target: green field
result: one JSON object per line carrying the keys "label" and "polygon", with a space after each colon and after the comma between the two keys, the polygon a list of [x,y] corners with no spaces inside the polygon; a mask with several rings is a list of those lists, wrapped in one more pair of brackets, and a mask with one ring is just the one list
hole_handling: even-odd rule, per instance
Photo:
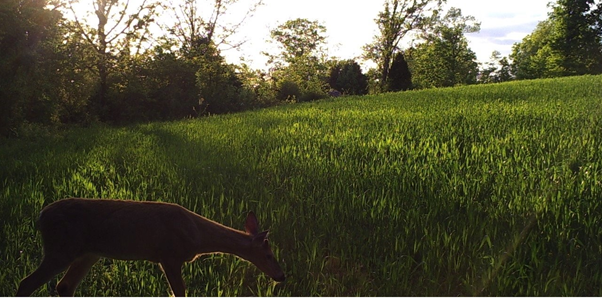
{"label": "green field", "polygon": [[[242,230],[246,212],[253,209],[265,228],[269,228],[273,249],[287,275],[286,283],[276,284],[250,264],[228,255],[205,256],[183,268],[189,296],[228,296],[269,295],[288,296],[391,295],[602,296],[602,76],[588,76],[342,98],[285,106],[244,113],[175,122],[145,124],[118,128],[106,127],[75,128],[57,132],[35,131],[20,138],[0,140],[0,296],[13,296],[20,280],[36,268],[42,258],[42,243],[34,224],[40,210],[49,203],[67,197],[97,197],[174,202],[225,224]],[[167,296],[169,287],[158,266],[150,263],[103,260],[95,265],[75,294],[89,296]],[[60,276],[34,294],[44,296]]]}

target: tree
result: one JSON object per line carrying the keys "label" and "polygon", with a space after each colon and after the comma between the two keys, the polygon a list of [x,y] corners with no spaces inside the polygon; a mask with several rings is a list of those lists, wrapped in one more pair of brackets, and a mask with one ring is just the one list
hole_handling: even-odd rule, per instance
{"label": "tree", "polygon": [[245,94],[242,82],[236,74],[234,66],[226,64],[224,59],[219,53],[215,45],[207,44],[204,55],[198,57],[199,61],[199,68],[196,74],[196,82],[204,112],[215,114],[239,111],[243,109],[242,103],[246,101],[243,97]]}
{"label": "tree", "polygon": [[393,61],[391,67],[387,84],[389,91],[404,91],[408,90],[412,88],[412,76],[407,63],[404,56],[402,52],[397,52]]}
{"label": "tree", "polygon": [[559,53],[561,59],[560,64],[564,71],[563,75],[602,74],[602,31],[599,30],[600,18],[599,12],[602,3],[598,3],[598,10],[595,9],[595,0],[557,0],[550,15],[554,29],[550,44],[551,49]]}
{"label": "tree", "polygon": [[[377,63],[380,76],[379,81],[381,91],[387,91],[387,84],[392,61],[396,52],[400,51],[399,44],[404,37],[413,30],[427,28],[431,22],[431,18],[437,15],[439,10],[446,0],[386,0],[384,6],[384,10],[378,14],[376,21],[379,29],[379,35],[375,36],[373,43],[364,46],[364,57]],[[430,12],[433,16],[427,16]]]}
{"label": "tree", "polygon": [[[263,0],[251,0],[248,7],[235,7],[242,1],[236,0],[206,0],[202,1],[194,0],[184,0],[178,4],[171,3],[170,7],[175,24],[166,24],[168,32],[177,39],[183,50],[194,48],[200,39],[207,40],[218,48],[227,45],[233,48],[239,47],[243,42],[232,44],[230,38],[244,23],[247,19],[253,15],[257,8],[263,4]],[[241,11],[245,11],[244,16],[237,23],[231,24],[224,24],[221,22],[224,16],[231,10]],[[204,3],[204,6],[199,3]]]}
{"label": "tree", "polygon": [[252,102],[248,102],[248,108],[258,108],[271,106],[277,104],[276,94],[277,94],[272,85],[272,81],[264,70],[253,69],[245,63],[236,66],[236,72],[246,90],[252,94],[251,98]]}
{"label": "tree", "polygon": [[[274,42],[276,42],[281,51],[279,54],[275,55],[264,53],[269,59],[268,63],[273,65],[272,77],[281,83],[286,82],[294,82],[300,88],[301,96],[297,100],[304,101],[316,99],[325,96],[325,83],[328,69],[326,65],[326,59],[325,36],[326,28],[316,21],[310,21],[306,19],[296,19],[287,21],[271,31],[271,36]],[[291,89],[289,85],[287,88]]]}
{"label": "tree", "polygon": [[326,51],[324,46],[326,39],[324,35],[326,32],[326,28],[318,22],[299,18],[298,19],[290,20],[280,25],[275,29],[271,31],[271,37],[281,49],[281,53],[277,56],[266,54],[272,62],[279,61],[290,64],[298,62],[300,58],[317,57]]}
{"label": "tree", "polygon": [[478,64],[476,60],[476,54],[469,48],[465,33],[479,32],[480,24],[471,16],[463,16],[460,9],[452,7],[443,18],[437,15],[433,20],[432,30],[425,30],[422,36],[425,42],[410,50],[410,69],[412,73],[414,83],[421,88],[438,87],[449,87],[461,84],[470,84],[475,83],[478,72]]}
{"label": "tree", "polygon": [[480,71],[480,75],[479,82],[484,83],[496,83],[508,81],[512,79],[513,77],[511,73],[511,66],[509,61],[507,57],[501,57],[501,53],[498,51],[493,51],[489,62],[485,63],[486,67]]}
{"label": "tree", "polygon": [[362,95],[367,94],[368,83],[366,75],[363,74],[360,66],[355,60],[346,60],[344,61],[339,61],[333,64],[330,69],[330,74],[328,82],[331,88],[339,91],[347,95]]}
{"label": "tree", "polygon": [[58,122],[60,117],[61,108],[53,98],[61,92],[58,84],[63,77],[63,70],[60,66],[63,34],[59,25],[62,15],[46,1],[34,0],[17,1],[13,0],[1,0],[0,5],[0,135],[8,135],[15,132],[25,121],[47,124]]}
{"label": "tree", "polygon": [[552,5],[553,9],[547,20],[540,22],[532,33],[528,35],[519,43],[514,44],[510,57],[512,61],[511,69],[517,79],[531,79],[586,74],[598,74],[602,72],[602,2],[591,0],[559,0]]}
{"label": "tree", "polygon": [[130,51],[135,48],[138,53],[150,33],[149,27],[153,22],[158,3],[153,0],[143,0],[131,10],[130,5],[130,0],[92,0],[92,9],[98,21],[96,28],[91,27],[80,18],[73,5],[79,0],[67,0],[67,5],[75,21],[75,27],[78,33],[82,35],[96,53],[95,62],[95,67],[98,74],[98,92],[93,98],[93,108],[102,121],[108,119],[109,114],[107,94],[109,90],[108,77],[116,64],[117,58],[126,58],[130,55]]}
{"label": "tree", "polygon": [[510,56],[512,62],[511,69],[517,80],[543,78],[560,76],[565,72],[562,63],[562,57],[558,51],[554,51],[551,45],[552,38],[555,34],[555,27],[552,21],[548,19],[539,23],[533,32],[525,37],[520,43],[515,43],[512,48],[512,52]]}
{"label": "tree", "polygon": [[169,45],[162,46],[156,46],[153,54],[148,57],[145,66],[147,70],[143,77],[148,84],[149,96],[150,101],[156,103],[156,108],[158,109],[159,119],[168,120],[181,119],[187,117],[196,117],[201,112],[199,91],[196,86],[196,73],[199,68],[197,64],[192,61],[183,58],[169,49]]}
{"label": "tree", "polygon": [[[177,3],[171,2],[168,11],[173,16],[160,26],[165,27],[166,35],[162,37],[162,44],[156,47],[157,57],[148,61],[151,68],[145,78],[152,77],[155,83],[149,87],[152,91],[150,99],[158,105],[162,117],[169,119],[185,117],[194,117],[208,113],[214,114],[236,111],[250,107],[255,95],[250,89],[244,86],[234,66],[226,63],[219,48],[226,46],[234,48],[241,44],[231,44],[230,38],[243,23],[262,4],[262,0],[250,0],[250,6],[244,8],[235,6],[240,3],[247,4],[243,1],[233,0],[226,1],[220,0],[185,0]],[[224,16],[234,9],[240,9],[246,12],[239,22],[234,24],[223,24]]]}
{"label": "tree", "polygon": [[108,94],[111,113],[111,121],[115,123],[132,123],[143,121],[166,120],[174,120],[189,117],[197,117],[201,109],[199,101],[199,91],[196,85],[196,73],[199,66],[192,61],[183,58],[170,50],[170,44],[159,44],[151,51],[147,51],[120,63],[120,71],[110,76],[111,87]]}

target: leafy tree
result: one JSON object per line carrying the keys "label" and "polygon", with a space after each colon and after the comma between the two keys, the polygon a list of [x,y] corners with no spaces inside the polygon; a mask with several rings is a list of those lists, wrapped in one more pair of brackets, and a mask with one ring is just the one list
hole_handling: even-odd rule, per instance
{"label": "leafy tree", "polygon": [[271,106],[277,104],[276,97],[276,92],[272,85],[272,81],[264,71],[251,69],[247,64],[243,63],[237,66],[237,76],[241,79],[243,86],[247,91],[252,93],[252,101],[248,103],[248,108],[258,108]]}
{"label": "leafy tree", "polygon": [[480,24],[471,16],[462,16],[461,10],[457,8],[451,8],[443,18],[436,16],[433,20],[433,26],[431,30],[426,31],[423,35],[425,42],[410,51],[410,67],[413,77],[413,81],[419,88],[442,87],[448,87],[463,84],[470,84],[475,83],[478,72],[478,64],[476,60],[476,54],[469,48],[465,33],[477,32],[480,28]]}
{"label": "leafy tree", "polygon": [[[158,3],[153,0],[143,0],[131,10],[130,0],[93,0],[91,9],[96,16],[98,22],[96,28],[92,28],[89,24],[82,20],[74,8],[74,4],[79,0],[66,0],[68,8],[71,12],[75,22],[77,33],[81,34],[95,51],[95,67],[98,74],[98,92],[93,98],[93,108],[102,121],[108,119],[110,112],[108,108],[108,96],[109,88],[108,79],[111,71],[117,69],[117,58],[127,59],[134,48],[138,54],[141,49],[143,42],[147,40],[150,33],[150,26],[153,22]],[[89,10],[88,16],[92,15]]]}
{"label": "leafy tree", "polygon": [[117,123],[128,123],[144,121],[165,120],[172,120],[197,116],[200,109],[198,88],[196,86],[196,73],[199,66],[179,56],[164,45],[155,46],[154,51],[148,51],[130,58],[120,63],[120,71],[113,74],[109,77],[110,85],[107,104],[111,114],[111,121]]}
{"label": "leafy tree", "polygon": [[[239,47],[242,43],[231,43],[230,39],[249,17],[263,4],[263,0],[252,0],[248,7],[237,7],[240,1],[236,0],[223,1],[223,0],[183,0],[176,3],[171,3],[169,10],[176,23],[163,24],[170,35],[176,38],[183,51],[194,48],[199,39],[207,40],[219,48],[226,45],[232,48]],[[225,23],[221,20],[232,10],[239,11],[245,11],[244,16],[236,23]]]}
{"label": "leafy tree", "polygon": [[484,83],[497,83],[512,80],[511,67],[510,63],[507,57],[501,57],[501,53],[498,51],[493,51],[489,62],[485,63],[485,67],[480,71],[480,75],[479,82]]}
{"label": "leafy tree", "polygon": [[407,63],[404,56],[402,52],[397,52],[391,66],[388,81],[388,91],[404,91],[409,90],[412,86],[412,76]]}
{"label": "leafy tree", "polygon": [[553,50],[551,44],[552,38],[555,34],[555,28],[551,20],[548,19],[539,23],[533,32],[525,37],[520,43],[515,43],[512,48],[512,52],[510,56],[512,63],[511,68],[514,75],[518,80],[527,79],[543,78],[560,76],[564,73],[564,69],[562,65],[562,58],[559,52]]}
{"label": "leafy tree", "polygon": [[[392,62],[396,52],[400,51],[399,44],[402,39],[412,31],[418,29],[426,29],[431,23],[431,19],[438,14],[438,12],[446,0],[386,0],[384,6],[384,10],[378,14],[376,21],[379,29],[379,35],[375,36],[373,42],[364,47],[364,57],[377,63],[380,74],[378,79],[381,91],[387,91],[388,80]],[[430,13],[433,16],[426,16]]]}
{"label": "leafy tree", "polygon": [[331,88],[339,91],[344,94],[353,95],[363,95],[368,93],[368,83],[366,75],[364,75],[359,64],[353,60],[337,61],[330,67],[330,74],[328,82]]}
{"label": "leafy tree", "polygon": [[552,50],[559,53],[560,59],[560,64],[564,72],[563,75],[597,74],[602,72],[602,31],[599,30],[600,18],[600,7],[602,7],[602,3],[598,3],[598,10],[595,9],[596,0],[557,0],[550,17],[554,28],[551,38],[550,46]]}
{"label": "leafy tree", "polygon": [[215,46],[205,40],[196,45],[195,49],[186,49],[185,56],[179,55],[180,51],[171,50],[169,44],[155,47],[154,52],[137,56],[137,60],[130,63],[121,71],[119,76],[115,75],[111,76],[115,81],[110,90],[110,106],[112,111],[112,121],[119,122],[129,122],[150,121],[158,119],[169,120],[200,116],[206,114],[219,114],[243,110],[251,107],[254,100],[254,95],[252,91],[246,88],[238,75],[234,66],[227,64]]}
{"label": "leafy tree", "polygon": [[265,53],[270,58],[271,62],[282,62],[290,64],[298,63],[300,59],[311,57],[318,57],[323,54],[326,50],[324,46],[326,39],[324,35],[326,32],[326,28],[318,22],[299,18],[298,19],[290,20],[280,25],[275,29],[271,31],[271,37],[277,44],[281,50],[280,54],[276,56]]}
{"label": "leafy tree", "polygon": [[167,12],[171,14],[173,22],[160,24],[165,28],[166,35],[162,37],[163,44],[156,48],[158,56],[150,62],[152,66],[150,73],[156,83],[149,87],[162,86],[151,94],[151,100],[156,101],[164,118],[193,117],[208,113],[223,113],[241,110],[253,106],[256,95],[250,86],[244,86],[240,76],[236,74],[236,68],[226,63],[218,48],[222,46],[236,47],[240,44],[232,44],[229,39],[236,31],[254,12],[263,0],[251,1],[250,7],[245,7],[246,14],[236,24],[225,24],[222,19],[230,11],[236,8],[239,1],[206,0],[208,1],[185,0],[177,3],[171,3]]}
{"label": "leafy tree", "polygon": [[378,70],[377,68],[370,68],[366,73],[366,74],[368,81],[368,93],[371,94],[377,94],[383,92],[382,89],[379,79],[381,74]]}
{"label": "leafy tree", "polygon": [[61,63],[62,58],[61,53],[63,47],[62,40],[64,32],[59,25],[62,15],[46,1],[25,0],[21,1],[9,0],[1,0],[0,5],[0,135],[8,135],[15,132],[25,122],[33,122],[48,124],[59,122],[61,116],[62,108],[59,102],[54,100],[62,92],[60,83],[65,79],[65,71]]}
{"label": "leafy tree", "polygon": [[223,113],[239,111],[244,109],[243,103],[250,99],[243,96],[248,94],[244,90],[242,82],[236,74],[234,66],[226,64],[224,59],[214,45],[207,44],[203,55],[198,57],[199,61],[199,68],[196,74],[196,85],[199,91],[201,103],[205,112],[210,113]]}
{"label": "leafy tree", "polygon": [[[206,15],[201,2],[188,0],[176,4],[172,3],[166,13],[172,13],[174,23],[160,23],[166,30],[166,34],[160,38],[153,52],[136,52],[131,55],[113,55],[113,61],[119,65],[119,71],[108,76],[110,94],[106,104],[109,108],[112,121],[125,122],[147,121],[155,119],[171,120],[186,117],[194,117],[208,113],[224,113],[249,108],[254,102],[254,93],[243,86],[234,66],[226,64],[217,47],[221,44],[229,44],[228,38],[252,12],[247,14],[238,25],[222,25],[222,17],[239,1],[230,1],[212,0],[205,3],[212,7],[211,16]],[[250,10],[253,11],[262,2],[259,0]]]}
{"label": "leafy tree", "polygon": [[[46,44],[49,48],[47,52],[42,60],[42,64],[48,71],[42,79],[52,85],[55,92],[47,97],[55,103],[59,110],[57,122],[64,123],[89,123],[93,118],[88,109],[89,101],[90,96],[96,91],[95,88],[96,76],[89,63],[93,58],[95,54],[93,50],[81,36],[70,29],[69,23],[63,20],[58,31],[53,41]],[[49,72],[51,75],[47,76]]]}
{"label": "leafy tree", "polygon": [[327,29],[316,21],[310,21],[306,19],[296,19],[287,21],[271,31],[271,36],[274,42],[276,42],[281,51],[278,55],[263,53],[269,57],[269,63],[273,65],[272,77],[278,81],[288,81],[293,82],[298,86],[301,91],[301,96],[296,100],[305,101],[320,98],[325,96],[325,83],[328,69],[326,65],[325,50],[324,44],[326,39],[323,35]]}
{"label": "leafy tree", "polygon": [[552,5],[553,9],[547,20],[539,23],[533,32],[524,38],[521,42],[514,45],[510,57],[512,61],[511,69],[517,79],[530,79],[585,74],[595,74],[602,73],[602,2],[591,0],[559,0]]}
{"label": "leafy tree", "polygon": [[147,69],[143,76],[148,84],[147,88],[149,91],[149,100],[156,105],[158,112],[159,119],[166,120],[171,120],[198,116],[202,110],[200,103],[200,96],[199,91],[196,85],[196,74],[199,67],[195,61],[181,57],[174,52],[169,50],[170,46],[167,44],[162,46],[156,46],[153,54],[147,58],[145,65]]}
{"label": "leafy tree", "polygon": [[281,101],[295,101],[301,97],[301,91],[297,83],[288,79],[284,79],[279,82],[277,90],[276,98]]}

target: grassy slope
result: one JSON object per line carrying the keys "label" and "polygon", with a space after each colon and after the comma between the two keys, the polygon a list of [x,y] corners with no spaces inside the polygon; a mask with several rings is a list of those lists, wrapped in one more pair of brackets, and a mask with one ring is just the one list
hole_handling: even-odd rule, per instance
{"label": "grassy slope", "polygon": [[[184,267],[189,296],[246,295],[526,295],[602,295],[602,229],[602,151],[602,77],[589,76],[348,98],[287,106],[246,113],[170,123],[156,123],[123,128],[85,128],[34,139],[11,140],[0,143],[0,252],[0,296],[14,295],[19,280],[34,269],[41,258],[41,242],[33,226],[39,210],[52,201],[71,196],[174,201],[207,217],[241,229],[246,211],[255,210],[264,226],[270,229],[276,252],[290,279],[277,286],[250,265],[228,256],[206,257]],[[104,261],[97,264],[79,289],[79,295],[155,296],[167,294],[167,283],[156,266],[143,262]],[[37,294],[48,295],[47,288]]]}

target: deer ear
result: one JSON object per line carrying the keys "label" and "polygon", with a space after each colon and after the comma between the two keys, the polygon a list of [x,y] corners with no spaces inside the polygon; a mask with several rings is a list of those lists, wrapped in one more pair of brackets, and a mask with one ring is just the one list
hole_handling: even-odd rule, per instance
{"label": "deer ear", "polygon": [[250,213],[249,211],[247,218],[246,217],[245,228],[246,232],[251,235],[255,235],[258,233],[259,229],[258,222],[256,217],[254,213],[251,211]]}

